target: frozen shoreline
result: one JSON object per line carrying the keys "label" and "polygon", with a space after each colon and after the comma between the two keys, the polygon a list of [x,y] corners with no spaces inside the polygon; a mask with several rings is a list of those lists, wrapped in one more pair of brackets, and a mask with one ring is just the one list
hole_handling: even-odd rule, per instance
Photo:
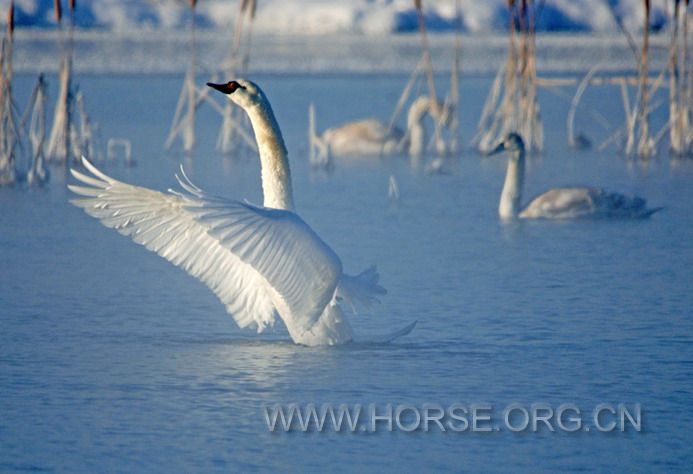
{"label": "frozen shoreline", "polygon": [[[418,27],[418,14],[411,0],[279,0],[263,0],[258,2],[253,29],[258,33],[288,35],[362,34],[367,36],[397,34],[416,31]],[[179,30],[189,24],[192,18],[188,1],[176,0],[143,1],[139,0],[79,0],[74,18],[77,27],[119,31],[142,30]],[[536,27],[538,31],[572,31],[610,33],[618,32],[617,18],[630,32],[642,31],[644,12],[641,0],[545,0],[535,3],[537,7]],[[468,33],[482,33],[504,31],[507,27],[509,19],[507,0],[459,1],[459,16],[453,0],[427,0],[423,2],[425,19],[429,31],[453,31],[459,28]],[[238,16],[239,0],[205,0],[197,2],[195,21],[199,27],[207,29],[232,29]],[[55,28],[54,0],[16,0],[16,20],[19,27]],[[669,19],[668,6],[670,0],[651,0],[651,27],[656,30],[667,27]],[[0,10],[4,11],[9,6],[10,0],[0,0]]]}
{"label": "frozen shoreline", "polygon": [[[295,35],[257,35],[252,39],[250,71],[254,73],[292,74],[406,74],[412,70],[419,58],[421,42],[416,34],[375,37],[352,35],[301,36]],[[180,74],[190,66],[192,51],[190,31],[155,31],[115,32],[92,30],[77,30],[74,34],[75,56],[74,67],[77,72],[96,74]],[[634,70],[634,57],[623,36],[567,33],[545,33],[537,35],[537,64],[539,72],[568,73],[584,72],[597,63],[602,64],[602,70],[611,72],[630,71]],[[15,35],[14,68],[19,73],[54,73],[58,70],[65,34],[57,30],[19,29]],[[507,37],[503,34],[462,35],[462,74],[493,74],[504,61],[507,53]],[[229,31],[203,30],[196,32],[196,55],[199,73],[212,73],[227,57],[232,37]],[[435,71],[444,74],[451,69],[455,40],[454,34],[438,34],[429,36]],[[665,66],[669,35],[661,34],[651,38],[651,70],[656,71]]]}

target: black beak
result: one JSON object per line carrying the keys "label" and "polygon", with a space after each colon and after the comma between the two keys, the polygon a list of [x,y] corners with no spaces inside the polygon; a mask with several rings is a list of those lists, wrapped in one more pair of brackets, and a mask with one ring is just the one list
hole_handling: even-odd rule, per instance
{"label": "black beak", "polygon": [[207,84],[208,86],[213,88],[227,95],[231,94],[239,88],[244,89],[246,88],[240,84],[236,81],[231,81],[223,84],[217,84],[209,82]]}
{"label": "black beak", "polygon": [[225,94],[231,93],[227,90],[227,84],[217,84],[209,82],[206,85],[221,92]]}
{"label": "black beak", "polygon": [[505,149],[505,147],[504,142],[501,142],[492,150],[486,153],[487,156],[489,156],[497,154],[504,151]]}

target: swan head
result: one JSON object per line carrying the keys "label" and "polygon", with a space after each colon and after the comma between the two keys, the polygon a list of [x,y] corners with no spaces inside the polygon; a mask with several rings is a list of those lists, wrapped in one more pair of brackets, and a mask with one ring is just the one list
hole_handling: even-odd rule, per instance
{"label": "swan head", "polygon": [[510,132],[489,154],[490,155],[497,154],[504,151],[508,153],[512,158],[516,159],[523,155],[525,150],[524,143],[522,137],[518,134],[514,132]]}
{"label": "swan head", "polygon": [[255,105],[262,103],[266,101],[264,94],[260,88],[256,84],[251,81],[243,79],[238,79],[219,84],[208,82],[207,85],[224,94],[233,102],[244,109],[247,109]]}

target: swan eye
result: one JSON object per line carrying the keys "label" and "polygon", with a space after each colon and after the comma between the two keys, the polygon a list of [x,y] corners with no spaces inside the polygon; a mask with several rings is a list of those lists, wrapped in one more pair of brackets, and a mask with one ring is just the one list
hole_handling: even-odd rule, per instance
{"label": "swan eye", "polygon": [[228,94],[230,94],[234,92],[238,89],[246,89],[245,87],[240,84],[236,81],[229,81],[226,86],[226,91],[224,91]]}

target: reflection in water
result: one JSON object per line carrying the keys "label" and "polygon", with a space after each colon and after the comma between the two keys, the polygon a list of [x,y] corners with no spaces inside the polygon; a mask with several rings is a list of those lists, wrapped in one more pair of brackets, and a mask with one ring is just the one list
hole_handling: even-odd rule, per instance
{"label": "reflection in water", "polygon": [[523,235],[523,228],[526,222],[522,219],[501,219],[499,220],[501,232],[504,239],[508,242],[512,242],[516,240]]}

